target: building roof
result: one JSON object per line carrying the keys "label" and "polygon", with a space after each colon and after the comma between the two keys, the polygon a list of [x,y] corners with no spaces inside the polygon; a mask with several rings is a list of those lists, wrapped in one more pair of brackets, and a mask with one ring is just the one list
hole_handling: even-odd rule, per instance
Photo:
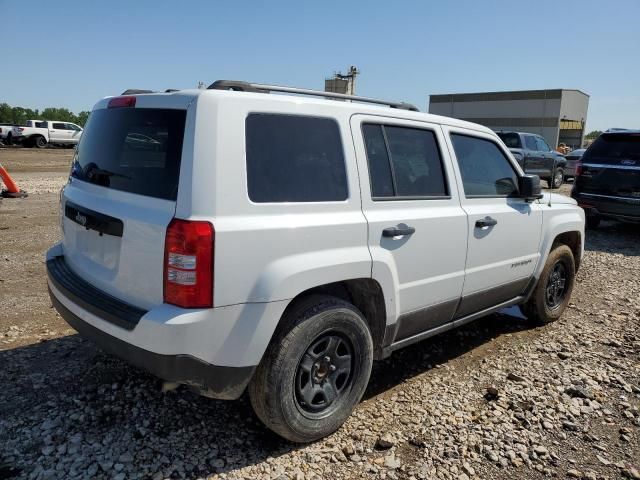
{"label": "building roof", "polygon": [[430,103],[463,102],[486,101],[500,101],[523,100],[546,99],[558,99],[562,97],[562,92],[571,91],[577,92],[589,98],[589,95],[582,91],[577,89],[547,89],[545,90],[530,90],[508,91],[481,92],[473,93],[464,93],[442,94],[430,95]]}

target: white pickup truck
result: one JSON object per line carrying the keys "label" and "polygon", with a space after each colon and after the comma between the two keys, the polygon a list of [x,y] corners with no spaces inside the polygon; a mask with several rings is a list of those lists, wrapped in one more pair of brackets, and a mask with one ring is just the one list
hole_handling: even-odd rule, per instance
{"label": "white pickup truck", "polygon": [[48,144],[67,145],[75,146],[78,143],[83,130],[80,126],[69,122],[34,120],[27,120],[25,126],[18,126],[13,128],[12,135],[13,142],[19,143],[25,146],[43,148]]}

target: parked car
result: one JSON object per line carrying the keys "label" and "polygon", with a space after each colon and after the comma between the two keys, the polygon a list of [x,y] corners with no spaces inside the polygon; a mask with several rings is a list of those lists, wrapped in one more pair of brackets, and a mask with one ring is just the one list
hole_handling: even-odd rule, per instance
{"label": "parked car", "polygon": [[68,146],[73,146],[77,144],[83,131],[82,127],[72,123],[56,121],[28,120],[24,126],[14,127],[12,132],[14,141],[23,145],[33,147],[43,148],[48,144],[52,144]]}
{"label": "parked car", "polygon": [[[61,194],[62,241],[48,250],[46,265],[52,303],[71,326],[104,349],[174,384],[185,384],[209,397],[236,400],[247,388],[252,406],[266,426],[293,442],[310,442],[332,433],[346,420],[366,389],[374,359],[382,359],[401,348],[512,305],[521,305],[530,321],[544,323],[558,319],[567,306],[583,252],[584,213],[571,198],[541,191],[538,176],[526,175],[494,132],[474,123],[421,113],[410,105],[322,92],[219,80],[206,89],[130,95],[102,99],[95,105],[76,152],[69,180]],[[127,148],[131,138],[150,138],[161,142],[136,142],[136,149]],[[323,97],[350,98],[352,102],[333,101]]]}
{"label": "parked car", "polygon": [[497,131],[498,135],[513,154],[520,166],[524,169],[525,173],[537,175],[548,182],[550,188],[559,188],[562,184],[565,176],[566,162],[564,156],[554,150],[547,144],[545,139],[539,135],[524,132],[504,131]]}
{"label": "parked car", "polygon": [[564,173],[565,178],[575,178],[576,172],[576,168],[584,153],[587,149],[575,149],[565,156],[566,161],[566,165]]}
{"label": "parked car", "polygon": [[640,222],[640,130],[626,130],[618,129],[609,133],[603,133],[589,146],[578,165],[572,195],[587,214],[586,220],[588,228],[597,228],[602,217],[629,222]]}
{"label": "parked car", "polygon": [[12,132],[14,125],[9,123],[0,123],[0,142],[1,142],[7,145],[12,145]]}

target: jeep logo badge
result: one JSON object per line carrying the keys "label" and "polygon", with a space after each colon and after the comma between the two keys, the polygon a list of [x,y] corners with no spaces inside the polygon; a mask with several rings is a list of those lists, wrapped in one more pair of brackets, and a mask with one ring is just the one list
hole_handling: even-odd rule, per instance
{"label": "jeep logo badge", "polygon": [[83,215],[79,212],[76,213],[75,219],[77,222],[83,226],[86,226],[87,221],[87,217]]}
{"label": "jeep logo badge", "polygon": [[621,163],[622,165],[626,165],[630,166],[631,165],[635,165],[636,163],[636,161],[634,160],[624,159],[626,160],[622,160]]}

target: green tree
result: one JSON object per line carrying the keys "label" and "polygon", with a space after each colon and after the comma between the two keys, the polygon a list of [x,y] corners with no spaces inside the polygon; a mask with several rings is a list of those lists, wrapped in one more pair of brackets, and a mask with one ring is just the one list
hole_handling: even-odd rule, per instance
{"label": "green tree", "polygon": [[88,118],[90,112],[86,111],[82,111],[76,115],[67,108],[47,107],[41,112],[37,109],[32,109],[15,106],[13,107],[6,103],[0,103],[0,123],[10,123],[16,125],[24,125],[26,121],[31,119],[38,120],[61,121],[73,123],[84,126]]}
{"label": "green tree", "polygon": [[599,130],[595,130],[588,133],[585,138],[591,140],[593,140],[603,133],[603,132]]}

